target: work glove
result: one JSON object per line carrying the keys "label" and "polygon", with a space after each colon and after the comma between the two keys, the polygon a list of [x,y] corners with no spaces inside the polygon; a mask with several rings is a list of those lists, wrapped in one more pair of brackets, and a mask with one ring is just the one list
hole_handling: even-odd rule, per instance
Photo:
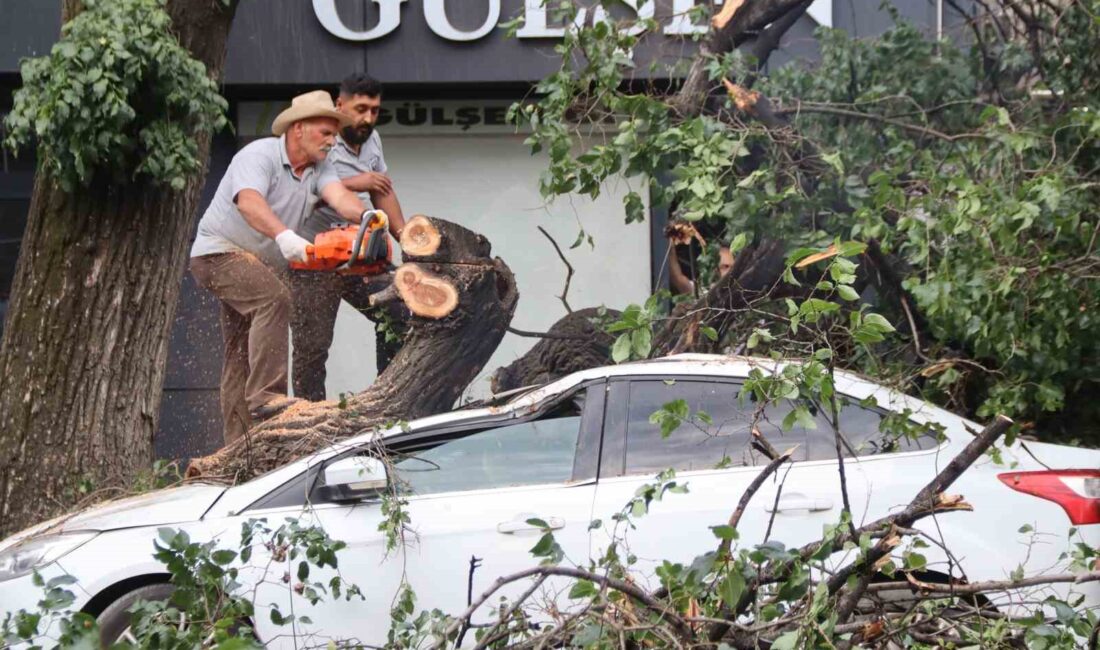
{"label": "work glove", "polygon": [[277,243],[284,258],[291,262],[304,262],[308,261],[307,254],[307,248],[311,243],[288,228],[275,237],[275,242]]}

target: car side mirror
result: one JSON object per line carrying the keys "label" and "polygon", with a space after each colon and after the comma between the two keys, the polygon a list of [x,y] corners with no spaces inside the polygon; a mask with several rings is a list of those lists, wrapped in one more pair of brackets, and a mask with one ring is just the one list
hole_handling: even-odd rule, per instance
{"label": "car side mirror", "polygon": [[335,461],[324,468],[323,479],[320,491],[321,496],[330,501],[336,502],[360,500],[367,497],[375,496],[389,484],[385,464],[378,458],[366,456],[354,456]]}

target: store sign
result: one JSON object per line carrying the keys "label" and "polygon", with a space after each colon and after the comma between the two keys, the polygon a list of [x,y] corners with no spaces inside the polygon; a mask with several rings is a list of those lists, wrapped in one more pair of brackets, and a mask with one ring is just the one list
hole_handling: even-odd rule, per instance
{"label": "store sign", "polygon": [[[440,101],[384,101],[376,124],[383,137],[398,135],[459,135],[480,134],[505,135],[531,133],[528,125],[518,127],[507,122],[506,117],[513,100],[483,100],[465,101],[444,100]],[[242,138],[269,137],[272,119],[289,105],[285,102],[241,102],[238,106],[237,132]]]}
{"label": "store sign", "polygon": [[[336,0],[312,0],[314,12],[322,26],[335,37],[350,41],[370,41],[384,37],[397,29],[401,21],[401,5],[408,0],[361,0],[378,6],[379,18],[377,24],[369,29],[358,31],[348,27],[341,19],[336,8]],[[460,42],[479,40],[494,30],[501,18],[501,0],[481,0],[487,3],[486,17],[480,26],[470,30],[460,30],[451,23],[446,12],[446,0],[418,0],[423,2],[423,13],[428,26],[435,34],[447,40]],[[515,34],[520,39],[562,38],[567,26],[553,24],[543,0],[524,0],[524,24]],[[697,0],[671,0],[671,16],[662,27],[662,34],[669,36],[685,36],[704,33],[708,26],[691,22],[688,14]],[[639,20],[655,18],[656,10],[655,0],[620,0],[621,4],[635,14]],[[573,24],[580,26],[608,20],[607,11],[601,4],[590,9],[580,8]],[[820,24],[831,25],[832,0],[816,0],[807,11]],[[635,24],[626,29],[627,33],[637,34],[642,31],[641,25]],[[451,0],[457,2],[469,2],[472,0]],[[715,4],[722,4],[722,0],[713,0]]]}

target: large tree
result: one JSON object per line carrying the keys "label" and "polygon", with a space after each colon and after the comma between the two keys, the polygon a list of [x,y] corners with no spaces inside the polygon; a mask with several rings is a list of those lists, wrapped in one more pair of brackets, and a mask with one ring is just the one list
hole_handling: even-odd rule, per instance
{"label": "large tree", "polygon": [[49,55],[23,63],[23,83],[8,121],[13,145],[35,141],[39,164],[0,351],[0,538],[71,505],[83,484],[100,488],[118,484],[151,466],[168,344],[200,194],[205,181],[211,134],[225,124],[225,103],[217,91],[236,0],[64,0],[62,36]]}
{"label": "large tree", "polygon": [[[667,71],[673,86],[640,82],[627,55],[648,34],[595,26],[566,33],[561,69],[540,82],[536,102],[513,110],[535,130],[528,143],[549,153],[550,166],[542,181],[543,195],[598,195],[604,182],[618,175],[644,177],[652,203],[667,206],[710,238],[732,243],[737,259],[733,271],[681,308],[684,318],[666,318],[658,301],[625,309],[613,354],[619,360],[686,351],[731,350],[803,355],[808,349],[798,325],[816,314],[791,312],[788,297],[838,301],[845,320],[870,306],[886,315],[900,334],[887,340],[872,330],[838,347],[837,363],[888,379],[967,415],[1011,414],[1043,431],[1096,442],[1096,376],[1100,360],[1095,313],[1100,289],[1097,238],[1100,165],[1096,18],[1100,5],[1095,0],[947,3],[954,26],[941,42],[894,16],[895,25],[879,36],[860,40],[840,30],[818,29],[821,63],[766,68],[769,56],[810,3],[804,0],[727,0],[689,64]],[[838,241],[857,240],[867,245],[853,289],[838,295],[838,277],[818,277],[811,263],[787,266]],[[619,126],[617,136],[576,153],[574,136],[611,121]],[[642,198],[630,194],[625,201],[628,222],[641,219]],[[715,247],[711,245],[703,264],[713,269]]]}

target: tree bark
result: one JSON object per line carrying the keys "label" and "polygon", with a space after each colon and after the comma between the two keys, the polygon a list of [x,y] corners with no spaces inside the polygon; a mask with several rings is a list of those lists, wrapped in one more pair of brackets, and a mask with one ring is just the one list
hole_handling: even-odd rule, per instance
{"label": "tree bark", "polygon": [[297,404],[273,419],[255,426],[245,437],[207,457],[192,460],[187,476],[238,482],[248,479],[341,440],[386,424],[422,417],[449,410],[495,351],[512,318],[518,299],[514,277],[503,260],[489,258],[487,242],[482,257],[470,257],[470,247],[447,242],[476,241],[484,238],[456,224],[432,218],[418,217],[443,243],[438,249],[453,251],[457,260],[441,259],[436,250],[421,256],[409,252],[411,239],[425,236],[407,227],[400,238],[405,262],[395,274],[398,286],[404,273],[430,274],[433,282],[458,296],[455,306],[445,313],[420,313],[415,305],[422,297],[415,291],[383,289],[372,296],[372,302],[381,306],[400,300],[413,312],[408,322],[409,333],[399,353],[371,387],[343,403],[323,402]]}
{"label": "tree bark", "polygon": [[[142,179],[121,187],[102,180],[65,194],[44,172],[36,177],[0,351],[0,538],[63,510],[80,496],[78,487],[86,482],[97,488],[121,483],[151,465],[168,345],[198,202],[205,181],[210,135],[196,135],[202,167],[178,193]],[[216,79],[221,77],[229,29],[237,4],[197,0],[172,0],[167,5],[178,38]],[[80,10],[81,2],[64,0],[63,20]]]}
{"label": "tree bark", "polygon": [[[598,308],[586,308],[568,314],[553,325],[544,337],[522,356],[509,365],[498,368],[491,377],[493,393],[499,393],[518,388],[551,382],[570,373],[607,364],[610,358],[610,351],[615,339],[604,330]],[[608,309],[605,316],[610,322],[619,319],[620,311]]]}

